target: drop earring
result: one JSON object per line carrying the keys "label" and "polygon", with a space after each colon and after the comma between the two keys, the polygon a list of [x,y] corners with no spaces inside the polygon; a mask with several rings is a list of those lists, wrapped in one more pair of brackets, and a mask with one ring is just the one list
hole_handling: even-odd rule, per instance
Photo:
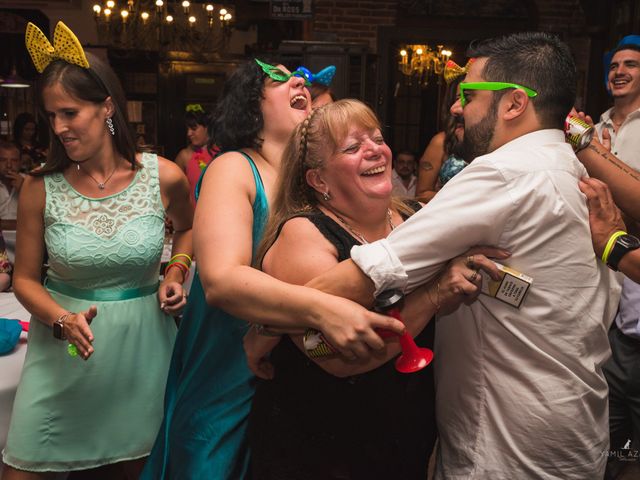
{"label": "drop earring", "polygon": [[322,196],[325,201],[330,201],[332,197],[331,196],[329,192],[329,191],[322,193]]}
{"label": "drop earring", "polygon": [[108,128],[111,135],[114,136],[115,134],[115,129],[114,127],[112,117],[111,119],[110,117],[106,119],[106,124]]}

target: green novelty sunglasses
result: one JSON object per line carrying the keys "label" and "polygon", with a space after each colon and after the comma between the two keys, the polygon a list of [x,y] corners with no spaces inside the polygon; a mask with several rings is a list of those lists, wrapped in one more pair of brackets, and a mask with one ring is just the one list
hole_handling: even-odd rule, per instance
{"label": "green novelty sunglasses", "polygon": [[276,66],[265,63],[261,61],[256,58],[255,61],[261,68],[265,74],[275,81],[284,83],[294,76],[302,78],[305,80],[305,86],[310,86],[311,84],[306,77],[303,71],[299,69],[289,74],[284,72]]}
{"label": "green novelty sunglasses", "polygon": [[467,83],[463,82],[459,84],[460,92],[460,102],[463,109],[467,102],[465,94],[465,90],[483,90],[496,91],[511,88],[520,89],[524,90],[528,97],[533,97],[537,96],[537,92],[527,87],[518,84],[505,82],[475,82]]}

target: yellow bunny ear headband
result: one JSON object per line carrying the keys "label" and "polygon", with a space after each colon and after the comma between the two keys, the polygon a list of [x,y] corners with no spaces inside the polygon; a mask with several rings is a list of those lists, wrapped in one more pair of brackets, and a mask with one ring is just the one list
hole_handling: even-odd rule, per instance
{"label": "yellow bunny ear headband", "polygon": [[38,72],[42,73],[47,66],[52,62],[59,59],[78,66],[88,69],[90,66],[83,49],[78,39],[72,31],[60,20],[55,27],[53,45],[49,41],[44,34],[37,26],[30,22],[28,23],[25,35],[25,39],[26,47]]}

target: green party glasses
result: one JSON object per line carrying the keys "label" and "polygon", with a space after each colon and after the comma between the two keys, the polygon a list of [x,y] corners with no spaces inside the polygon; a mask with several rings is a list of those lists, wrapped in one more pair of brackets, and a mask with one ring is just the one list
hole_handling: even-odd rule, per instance
{"label": "green party glasses", "polygon": [[505,82],[475,82],[467,83],[463,82],[459,84],[460,92],[460,102],[462,107],[464,108],[467,102],[465,94],[465,90],[483,90],[496,91],[511,88],[520,89],[524,90],[528,97],[533,97],[537,96],[537,92],[527,87],[518,84]]}
{"label": "green party glasses", "polygon": [[303,70],[297,70],[289,74],[285,72],[276,66],[265,63],[261,61],[256,58],[255,61],[261,68],[265,74],[275,81],[284,83],[288,81],[291,77],[296,76],[304,79],[306,87],[312,85],[308,80],[304,74]]}

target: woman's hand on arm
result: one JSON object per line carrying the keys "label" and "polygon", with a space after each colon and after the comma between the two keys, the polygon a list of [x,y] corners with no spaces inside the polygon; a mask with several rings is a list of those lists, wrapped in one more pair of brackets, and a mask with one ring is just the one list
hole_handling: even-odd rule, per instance
{"label": "woman's hand on arm", "polygon": [[[189,197],[190,193],[188,180],[181,170],[173,163],[159,156],[160,187],[166,214],[171,221],[174,229],[172,248],[172,256],[177,254],[188,255],[191,259],[193,255],[192,235],[193,208]],[[165,277],[159,288],[158,297],[161,310],[170,315],[178,315],[186,304],[186,294],[182,286],[186,278],[187,273],[182,268],[174,267],[165,271]],[[186,260],[185,256],[180,260]]]}
{"label": "woman's hand on arm", "polygon": [[[511,255],[504,250],[491,247],[474,247],[462,255],[451,260],[442,274],[437,280],[422,286],[407,295],[402,312],[402,317],[408,331],[413,336],[418,335],[436,313],[452,313],[461,303],[470,304],[475,300],[480,292],[482,278],[477,270],[485,270],[493,279],[499,279],[497,265],[487,257],[503,260]],[[400,352],[400,348],[397,338],[390,337],[387,341],[385,349],[374,353],[367,359],[347,360],[339,358],[320,359],[316,361],[323,369],[337,376],[347,376],[363,373],[384,364]],[[302,337],[295,337],[294,341],[302,349]]]}

